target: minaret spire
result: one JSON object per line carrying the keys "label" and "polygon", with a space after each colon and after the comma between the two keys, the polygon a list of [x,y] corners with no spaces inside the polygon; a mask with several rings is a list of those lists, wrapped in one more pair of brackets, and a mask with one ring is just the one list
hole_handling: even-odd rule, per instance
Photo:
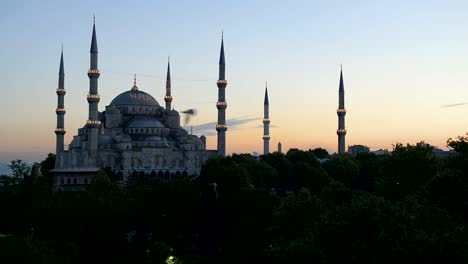
{"label": "minaret spire", "polygon": [[218,92],[218,101],[216,104],[218,111],[218,123],[216,126],[217,134],[217,151],[218,155],[222,156],[226,156],[226,133],[227,129],[226,120],[226,114],[225,112],[227,107],[227,103],[225,99],[225,89],[227,85],[227,81],[225,79],[225,66],[224,43],[224,37],[222,32],[222,37],[220,54],[219,65],[219,78],[217,82]]}
{"label": "minaret spire", "polygon": [[269,116],[269,102],[268,97],[267,82],[266,85],[265,89],[264,106],[264,120],[263,118],[264,130],[263,138],[264,144],[264,155],[270,154],[269,153],[269,143],[270,139],[269,128],[270,121]]}
{"label": "minaret spire", "polygon": [[171,109],[171,103],[173,99],[171,95],[171,85],[170,66],[170,58],[168,57],[167,71],[166,84],[166,94],[164,98],[166,105],[165,109],[167,110],[165,111],[170,111]]}
{"label": "minaret spire", "polygon": [[342,66],[341,67],[340,73],[339,90],[339,103],[337,111],[338,119],[338,128],[337,132],[338,138],[338,153],[345,153],[345,137],[347,132],[345,128],[345,117],[346,113],[344,95],[344,83],[343,79]]}
{"label": "minaret spire", "polygon": [[58,88],[56,89],[56,93],[58,97],[56,112],[57,118],[57,125],[55,130],[56,138],[56,155],[64,151],[64,136],[66,132],[64,125],[64,116],[66,112],[64,105],[64,97],[66,93],[64,82],[65,73],[64,72],[63,47],[63,44],[62,47],[61,56],[60,60],[59,73]]}
{"label": "minaret spire", "polygon": [[89,106],[89,115],[86,124],[88,136],[88,146],[87,144],[88,152],[88,156],[89,166],[96,166],[96,162],[98,145],[98,131],[101,125],[98,115],[98,104],[100,100],[100,97],[98,93],[98,79],[100,75],[100,72],[98,68],[98,50],[96,33],[95,22],[95,17],[93,17],[93,28],[91,44],[90,51],[90,68],[87,74],[89,78],[90,82],[89,89],[89,94],[87,95],[87,99]]}

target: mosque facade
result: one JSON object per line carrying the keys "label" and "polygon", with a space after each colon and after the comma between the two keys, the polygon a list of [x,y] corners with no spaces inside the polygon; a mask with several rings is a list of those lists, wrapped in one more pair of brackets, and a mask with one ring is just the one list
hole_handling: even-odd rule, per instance
{"label": "mosque facade", "polygon": [[193,135],[189,133],[180,126],[180,114],[172,108],[170,66],[168,61],[166,85],[165,106],[161,106],[155,98],[138,87],[135,78],[134,85],[114,98],[104,111],[98,112],[98,106],[100,99],[98,91],[98,81],[100,74],[98,67],[98,50],[95,23],[93,29],[90,53],[90,68],[87,74],[90,81],[89,92],[87,99],[89,106],[89,116],[85,124],[74,137],[66,151],[64,147],[65,124],[65,77],[63,51],[61,55],[58,87],[56,91],[58,98],[56,113],[57,117],[56,140],[56,162],[54,172],[54,190],[77,189],[85,189],[100,169],[109,168],[119,176],[119,180],[123,182],[134,172],[168,177],[182,175],[198,175],[202,166],[207,159],[220,155],[225,156],[225,133],[227,129],[225,122],[225,112],[226,106],[224,92],[227,83],[224,79],[225,73],[224,45],[222,40],[221,47],[218,87],[219,99],[216,105],[218,112],[218,124],[215,128],[218,132],[218,150],[206,150],[206,137]]}

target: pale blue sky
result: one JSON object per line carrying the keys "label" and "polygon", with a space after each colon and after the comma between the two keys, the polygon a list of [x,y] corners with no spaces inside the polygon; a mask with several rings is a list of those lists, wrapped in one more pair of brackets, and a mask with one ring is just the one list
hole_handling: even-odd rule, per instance
{"label": "pale blue sky", "polygon": [[[67,94],[65,98],[66,113],[67,145],[87,117],[87,103],[85,97],[88,91],[89,52],[93,13],[96,17],[99,52],[101,111],[115,96],[131,87],[133,73],[137,74],[139,88],[150,93],[162,104],[167,56],[171,56],[174,104],[177,109],[197,108],[199,114],[190,122],[194,125],[216,121],[217,71],[221,30],[224,29],[227,67],[228,119],[244,117],[254,120],[228,132],[228,152],[259,152],[262,148],[260,123],[263,109],[264,82],[268,80],[272,125],[272,150],[280,140],[285,150],[292,147],[307,148],[322,146],[332,152],[336,151],[336,115],[339,68],[343,64],[345,82],[348,132],[346,144],[366,144],[373,149],[388,148],[395,142],[412,143],[422,140],[444,148],[446,138],[464,134],[468,129],[468,105],[442,109],[443,104],[468,102],[468,84],[466,80],[468,69],[468,1],[166,1],[3,1],[0,10],[1,43],[0,49],[3,102],[0,106],[3,127],[0,131],[0,162],[16,158],[39,160],[54,150],[55,138],[54,133],[58,65],[62,41],[64,49]],[[208,146],[214,148],[216,137],[208,136]]]}

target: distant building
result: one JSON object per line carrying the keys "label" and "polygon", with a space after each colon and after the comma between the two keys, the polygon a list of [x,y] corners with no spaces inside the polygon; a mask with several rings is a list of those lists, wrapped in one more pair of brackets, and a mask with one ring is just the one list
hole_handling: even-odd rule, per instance
{"label": "distant building", "polygon": [[366,146],[362,145],[351,145],[353,146],[348,146],[348,153],[354,156],[357,156],[357,154],[362,153],[368,153],[370,152],[370,148]]}
{"label": "distant building", "polygon": [[386,149],[380,149],[378,150],[372,151],[370,152],[378,156],[381,155],[389,155],[392,153],[390,152]]}
{"label": "distant building", "polygon": [[280,141],[278,144],[278,153],[280,153],[281,155],[282,151],[282,145]]}
{"label": "distant building", "polygon": [[446,151],[438,148],[433,148],[432,153],[436,156],[441,159],[444,159],[458,155],[458,154],[460,154],[453,150]]}

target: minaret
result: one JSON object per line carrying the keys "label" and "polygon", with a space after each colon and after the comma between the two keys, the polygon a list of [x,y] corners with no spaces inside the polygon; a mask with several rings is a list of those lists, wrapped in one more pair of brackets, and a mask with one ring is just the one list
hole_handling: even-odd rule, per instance
{"label": "minaret", "polygon": [[281,155],[282,151],[282,145],[280,141],[278,144],[278,153],[280,153]]}
{"label": "minaret", "polygon": [[345,128],[345,117],[346,113],[344,97],[344,87],[342,69],[341,69],[340,73],[339,94],[339,105],[337,110],[338,120],[338,128],[337,132],[338,138],[338,153],[345,153],[345,136],[347,132]]}
{"label": "minaret", "polygon": [[171,104],[173,97],[172,99],[171,92],[171,81],[170,72],[170,68],[169,57],[168,60],[167,70],[166,87],[166,95],[164,98],[165,103],[165,107],[166,111],[171,111]]}
{"label": "minaret", "polygon": [[59,69],[59,73],[58,88],[56,89],[56,93],[58,97],[56,112],[57,118],[57,125],[55,130],[56,138],[56,154],[64,151],[64,136],[66,132],[64,125],[64,116],[66,112],[64,105],[64,98],[66,91],[64,85],[64,79],[65,75],[64,72],[63,51],[63,47],[62,49]]}
{"label": "minaret", "polygon": [[98,79],[100,75],[100,71],[98,69],[98,49],[97,45],[95,25],[95,21],[93,21],[93,29],[91,46],[90,51],[90,68],[87,74],[89,78],[90,82],[89,89],[89,93],[87,96],[87,100],[89,104],[89,116],[86,125],[88,129],[88,148],[90,160],[95,162],[95,158],[97,154],[98,140],[98,130],[101,123],[98,118],[98,104],[100,100],[100,97],[98,93]]}
{"label": "minaret", "polygon": [[227,81],[225,79],[225,61],[224,50],[223,37],[222,35],[221,49],[220,53],[219,66],[219,78],[217,82],[218,92],[218,101],[216,104],[218,111],[218,124],[216,125],[217,135],[217,154],[224,157],[226,154],[226,134],[227,128],[225,116],[225,111],[227,107],[227,104],[225,100],[225,89],[227,85]]}
{"label": "minaret", "polygon": [[263,137],[264,145],[264,155],[270,154],[269,153],[269,143],[270,139],[269,128],[270,121],[269,116],[269,102],[268,97],[267,84],[265,89],[264,106],[264,117],[263,121],[264,127],[264,133]]}

